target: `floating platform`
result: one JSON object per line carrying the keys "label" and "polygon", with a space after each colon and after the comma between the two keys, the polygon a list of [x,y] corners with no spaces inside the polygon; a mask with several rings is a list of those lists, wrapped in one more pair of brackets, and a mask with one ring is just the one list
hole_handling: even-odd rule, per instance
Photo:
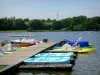
{"label": "floating platform", "polygon": [[41,70],[46,69],[65,69],[72,70],[73,65],[71,64],[33,64],[31,65],[22,65],[18,68],[21,70],[32,70],[36,69],[34,70],[39,69],[43,69]]}

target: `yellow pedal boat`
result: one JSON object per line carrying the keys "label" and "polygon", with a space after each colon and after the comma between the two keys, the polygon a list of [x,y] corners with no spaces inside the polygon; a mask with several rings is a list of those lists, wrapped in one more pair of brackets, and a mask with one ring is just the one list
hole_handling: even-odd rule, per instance
{"label": "yellow pedal boat", "polygon": [[66,50],[58,49],[48,50],[48,52],[72,52],[85,53],[92,52],[96,49],[94,48],[81,48],[78,50]]}
{"label": "yellow pedal boat", "polygon": [[12,52],[5,52],[2,54],[10,54],[14,52]]}
{"label": "yellow pedal boat", "polygon": [[15,52],[16,51],[21,50],[25,50],[23,49],[27,47],[21,47],[20,49],[13,51],[7,51],[2,53],[5,54],[11,54]]}

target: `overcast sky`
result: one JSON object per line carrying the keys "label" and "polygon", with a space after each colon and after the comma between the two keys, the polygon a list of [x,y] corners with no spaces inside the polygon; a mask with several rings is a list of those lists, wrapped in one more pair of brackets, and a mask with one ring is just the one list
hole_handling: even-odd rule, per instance
{"label": "overcast sky", "polygon": [[11,17],[15,16],[17,18],[22,18],[37,19],[45,19],[49,18],[53,19],[57,19],[57,12],[58,14],[58,19],[62,19],[64,18],[76,16],[83,15],[88,16],[86,17],[100,16],[100,0],[0,0],[0,18],[5,17]]}

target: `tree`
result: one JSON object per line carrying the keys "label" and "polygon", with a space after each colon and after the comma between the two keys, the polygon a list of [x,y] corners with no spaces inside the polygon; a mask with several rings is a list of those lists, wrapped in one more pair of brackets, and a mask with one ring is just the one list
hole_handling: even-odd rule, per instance
{"label": "tree", "polygon": [[0,21],[0,30],[5,30],[5,18],[1,18]]}
{"label": "tree", "polygon": [[54,21],[52,25],[52,27],[53,29],[58,30],[62,29],[62,23],[59,21]]}
{"label": "tree", "polygon": [[86,30],[100,30],[100,17],[98,15],[97,17],[89,18],[88,19],[84,24],[83,28],[84,27]]}
{"label": "tree", "polygon": [[3,18],[0,18],[0,30],[25,30],[32,31],[33,29],[36,30],[69,30],[73,31],[74,30],[79,30],[77,31],[82,30],[96,30],[96,31],[100,30],[100,16],[96,16],[91,18],[87,18],[86,16],[76,16],[78,17],[69,18],[71,17],[63,19],[58,21],[55,20],[57,19],[51,20],[49,17],[47,20],[41,19],[42,20],[36,19],[30,20],[27,18],[24,19],[24,20],[20,18],[18,19],[14,18],[16,17],[6,18],[7,17]]}
{"label": "tree", "polygon": [[73,30],[76,31],[80,31],[84,30],[83,26],[81,25],[77,25],[73,27]]}
{"label": "tree", "polygon": [[34,30],[38,30],[43,29],[43,26],[40,20],[36,19],[32,20],[30,22],[30,27],[34,29]]}
{"label": "tree", "polygon": [[29,20],[30,19],[26,18],[25,17],[24,22],[28,22]]}
{"label": "tree", "polygon": [[23,30],[27,28],[26,24],[24,23],[23,19],[16,19],[14,24],[15,28],[15,29],[19,30]]}
{"label": "tree", "polygon": [[70,27],[68,26],[72,25],[72,18],[67,18],[62,20],[61,21],[61,22],[64,28],[66,27]]}
{"label": "tree", "polygon": [[73,25],[82,25],[87,21],[87,17],[85,16],[77,16],[79,17],[75,17],[71,18],[73,19]]}

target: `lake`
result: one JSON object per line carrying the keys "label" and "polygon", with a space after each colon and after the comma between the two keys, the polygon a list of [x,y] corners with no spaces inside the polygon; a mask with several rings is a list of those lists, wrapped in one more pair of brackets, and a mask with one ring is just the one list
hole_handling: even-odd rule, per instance
{"label": "lake", "polygon": [[87,40],[94,45],[92,46],[96,48],[96,51],[92,53],[84,54],[79,54],[78,57],[75,62],[75,66],[73,67],[73,71],[70,71],[72,72],[66,70],[64,71],[58,71],[54,70],[56,71],[49,70],[45,71],[47,70],[41,71],[37,70],[29,71],[21,71],[18,73],[14,75],[100,75],[100,31],[80,31],[72,32],[74,31],[70,31],[68,32],[5,32],[7,33],[3,32],[0,32],[0,42],[3,42],[3,40],[7,40],[9,41],[13,39],[17,39],[17,36],[16,38],[8,37],[10,35],[32,35],[36,34],[39,35],[35,37],[31,37],[29,38],[33,38],[37,40],[44,40],[42,39],[46,38],[50,41],[60,41],[65,39],[72,40],[76,40],[80,37],[82,37],[81,40]]}

